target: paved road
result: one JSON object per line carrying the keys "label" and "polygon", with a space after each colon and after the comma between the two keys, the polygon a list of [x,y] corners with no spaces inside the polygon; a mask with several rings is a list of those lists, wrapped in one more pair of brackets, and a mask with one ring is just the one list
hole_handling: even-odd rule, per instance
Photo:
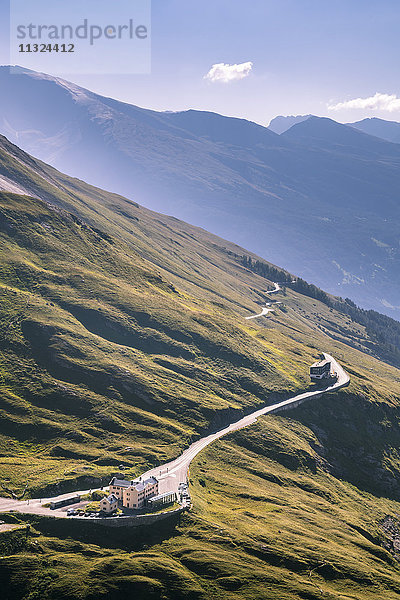
{"label": "paved road", "polygon": [[257,421],[257,418],[265,414],[277,412],[292,408],[311,398],[340,389],[348,384],[350,380],[349,376],[333,357],[325,353],[324,356],[332,361],[333,370],[338,374],[337,380],[324,389],[320,389],[300,394],[289,399],[258,410],[217,432],[201,439],[195,442],[175,460],[160,467],[152,469],[142,476],[146,478],[150,476],[154,476],[158,478],[160,483],[160,493],[171,490],[176,491],[180,482],[185,482],[190,463],[198,453],[211,443],[225,435],[253,424]]}
{"label": "paved road", "polygon": [[247,320],[250,320],[256,318],[261,317],[269,313],[270,312],[274,312],[274,309],[272,308],[267,308],[273,304],[274,305],[282,304],[282,302],[276,302],[272,303],[268,302],[270,303],[266,303],[265,308],[263,308],[261,313],[254,315],[252,315],[244,318]]}
{"label": "paved road", "polygon": [[254,315],[252,315],[244,318],[247,320],[249,320],[263,316],[269,313],[270,312],[274,312],[274,309],[269,308],[267,307],[271,305],[271,303],[267,303],[265,308],[263,308],[261,313]]}
{"label": "paved road", "polygon": [[14,500],[11,498],[0,498],[0,513],[12,510],[23,513],[33,514],[62,517],[67,517],[66,512],[69,506],[53,510],[43,505],[51,501],[55,501],[74,496],[78,494],[83,495],[88,493],[92,490],[81,490],[79,491],[66,493],[58,496],[49,498],[33,499],[22,501]]}
{"label": "paved road", "polygon": [[270,294],[272,294],[277,292],[281,290],[281,288],[279,284],[275,282],[274,283],[274,289],[267,292],[265,293]]}
{"label": "paved road", "polygon": [[[283,304],[280,302],[273,302],[275,303],[268,302],[259,314],[253,315],[244,318],[247,320],[250,320],[256,318],[264,316],[270,312],[274,312],[274,308],[267,308],[269,307],[273,304]],[[281,289],[278,283],[274,283],[274,289],[267,292],[266,293],[268,294],[272,294],[277,292],[281,290]]]}
{"label": "paved road", "polygon": [[[325,358],[331,360],[333,368],[338,376],[337,380],[324,389],[320,389],[303,393],[278,403],[264,407],[231,424],[215,433],[211,434],[196,441],[176,459],[159,467],[154,468],[143,474],[142,479],[154,475],[159,481],[160,494],[166,491],[177,491],[179,483],[186,481],[190,463],[199,452],[214,441],[232,432],[254,424],[260,416],[292,408],[311,398],[340,389],[348,384],[350,380],[349,376],[333,357],[325,353]],[[28,501],[18,501],[7,498],[0,498],[0,512],[6,512],[12,510],[23,513],[38,514],[66,518],[66,508],[51,510],[42,505],[52,500],[56,500],[72,496],[78,493],[82,495],[89,492],[89,490],[82,490],[77,492],[65,494],[52,498],[38,499],[32,499]]]}

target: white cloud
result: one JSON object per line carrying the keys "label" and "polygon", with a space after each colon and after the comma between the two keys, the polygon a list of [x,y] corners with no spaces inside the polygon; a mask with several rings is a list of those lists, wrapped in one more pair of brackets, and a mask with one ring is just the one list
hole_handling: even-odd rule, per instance
{"label": "white cloud", "polygon": [[357,98],[335,104],[328,105],[328,110],[337,111],[347,109],[365,109],[385,111],[392,112],[400,110],[400,98],[393,94],[383,94],[378,92],[373,96],[362,98]]}
{"label": "white cloud", "polygon": [[239,64],[234,64],[218,63],[213,65],[209,71],[203,78],[213,82],[220,82],[227,83],[229,82],[243,79],[249,76],[253,66],[253,62],[246,62]]}

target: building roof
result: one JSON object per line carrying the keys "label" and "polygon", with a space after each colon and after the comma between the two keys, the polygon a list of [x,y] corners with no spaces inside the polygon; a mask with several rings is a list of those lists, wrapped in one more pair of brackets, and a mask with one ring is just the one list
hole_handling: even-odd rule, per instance
{"label": "building roof", "polygon": [[147,486],[157,484],[158,480],[154,477],[151,477],[143,481],[139,480],[133,480],[129,481],[125,480],[120,480],[115,477],[111,480],[110,485],[115,486],[126,488],[133,487],[138,491],[144,490]]}
{"label": "building roof", "polygon": [[148,487],[148,486],[157,484],[158,480],[153,477],[151,477],[143,481],[137,480],[131,482],[131,487],[133,487],[138,491],[142,491]]}
{"label": "building roof", "polygon": [[102,498],[102,501],[106,500],[107,501],[111,504],[118,502],[118,498],[113,494],[109,494],[109,495]]}
{"label": "building roof", "polygon": [[155,477],[151,477],[149,478],[143,482],[147,485],[151,485],[159,483],[158,482],[158,481]]}
{"label": "building roof", "polygon": [[323,359],[323,360],[318,361],[312,364],[312,367],[321,367],[325,365],[326,364],[331,364],[331,360],[327,359]]}
{"label": "building roof", "polygon": [[110,485],[121,487],[128,487],[130,486],[132,482],[130,481],[118,479],[117,477],[113,477],[113,478],[110,483]]}

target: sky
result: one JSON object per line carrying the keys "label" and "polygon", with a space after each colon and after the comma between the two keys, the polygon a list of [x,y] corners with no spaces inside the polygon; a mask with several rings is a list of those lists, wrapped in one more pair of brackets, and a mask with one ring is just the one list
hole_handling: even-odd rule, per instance
{"label": "sky", "polygon": [[[192,108],[245,118],[266,125],[275,115],[317,114],[345,122],[376,116],[381,118],[400,121],[400,89],[399,66],[400,44],[400,3],[396,0],[383,0],[379,3],[368,0],[252,0],[248,2],[236,0],[152,0],[152,51],[151,72],[147,74],[93,75],[71,75],[70,80],[98,93],[154,110],[184,110]],[[7,31],[8,27],[7,0],[0,0],[0,64],[9,64]]]}

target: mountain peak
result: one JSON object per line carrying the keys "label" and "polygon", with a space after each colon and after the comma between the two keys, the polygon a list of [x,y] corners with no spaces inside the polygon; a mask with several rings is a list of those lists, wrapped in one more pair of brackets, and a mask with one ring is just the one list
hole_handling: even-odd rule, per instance
{"label": "mountain peak", "polygon": [[289,129],[294,125],[310,118],[313,115],[307,114],[309,115],[285,116],[278,116],[271,120],[269,124],[268,129],[279,135],[283,133]]}
{"label": "mountain peak", "polygon": [[335,146],[355,148],[361,153],[366,155],[380,153],[398,155],[399,151],[395,145],[381,139],[347,124],[339,123],[327,117],[321,117],[311,116],[306,120],[294,125],[288,130],[282,134],[285,139],[300,142],[304,144],[327,148]]}

